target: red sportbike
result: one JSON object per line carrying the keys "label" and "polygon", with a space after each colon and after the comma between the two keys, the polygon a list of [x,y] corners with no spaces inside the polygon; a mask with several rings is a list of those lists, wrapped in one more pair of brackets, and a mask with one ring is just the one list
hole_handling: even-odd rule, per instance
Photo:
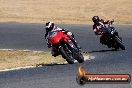
{"label": "red sportbike", "polygon": [[76,60],[80,63],[84,62],[84,58],[82,54],[81,53],[81,52],[74,44],[67,35],[62,32],[58,30],[53,30],[55,31],[51,31],[48,33],[48,37],[47,37],[49,44],[57,50],[57,53],[58,51],[60,56],[61,54],[63,58],[67,60],[66,61],[70,64],[73,64],[74,62],[74,60]]}

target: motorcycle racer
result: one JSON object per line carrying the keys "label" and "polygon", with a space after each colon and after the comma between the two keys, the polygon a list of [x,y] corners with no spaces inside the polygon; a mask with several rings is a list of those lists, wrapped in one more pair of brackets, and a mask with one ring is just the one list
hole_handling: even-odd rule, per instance
{"label": "motorcycle racer", "polygon": [[[111,24],[115,21],[108,21],[110,20],[104,21],[104,20],[99,18],[99,16],[93,16],[92,21],[94,22],[93,26],[93,30],[96,36],[97,35],[102,35],[100,38],[100,42],[101,44],[105,44],[104,37],[102,34],[102,27],[105,27],[108,23],[112,23]],[[115,28],[111,26],[112,30],[113,29]],[[116,33],[117,35],[118,37],[118,32]],[[109,47],[109,46],[108,45],[108,47]]]}
{"label": "motorcycle racer", "polygon": [[[80,49],[80,48],[76,42],[75,38],[74,37],[73,33],[72,33],[69,31],[65,29],[62,29],[56,26],[55,25],[53,22],[47,22],[45,26],[46,26],[45,29],[46,29],[45,38],[46,40],[47,38],[47,36],[50,31],[57,31],[58,30],[66,34],[67,36],[68,34],[68,36],[75,45],[77,47]],[[58,53],[55,47],[52,47],[52,52],[51,50],[52,56],[56,57],[59,53],[59,51]],[[49,44],[47,40],[47,44],[50,49],[51,45],[50,42]]]}

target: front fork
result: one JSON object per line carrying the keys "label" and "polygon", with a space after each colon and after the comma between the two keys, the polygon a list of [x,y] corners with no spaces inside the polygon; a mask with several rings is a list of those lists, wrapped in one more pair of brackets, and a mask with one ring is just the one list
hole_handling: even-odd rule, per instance
{"label": "front fork", "polygon": [[80,47],[76,41],[74,35],[68,37],[70,38],[70,39],[76,47],[76,48],[80,49]]}
{"label": "front fork", "polygon": [[70,39],[67,43],[67,46],[69,47],[67,47],[70,52],[71,52],[72,56],[76,59],[78,56],[79,50]]}

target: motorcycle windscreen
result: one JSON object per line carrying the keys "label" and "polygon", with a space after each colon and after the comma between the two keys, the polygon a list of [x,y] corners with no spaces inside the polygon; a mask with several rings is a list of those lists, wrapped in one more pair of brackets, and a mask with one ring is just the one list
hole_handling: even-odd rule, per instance
{"label": "motorcycle windscreen", "polygon": [[59,42],[62,38],[64,35],[61,31],[52,31],[54,32],[49,32],[48,37],[49,44],[50,43],[53,45],[59,43]]}

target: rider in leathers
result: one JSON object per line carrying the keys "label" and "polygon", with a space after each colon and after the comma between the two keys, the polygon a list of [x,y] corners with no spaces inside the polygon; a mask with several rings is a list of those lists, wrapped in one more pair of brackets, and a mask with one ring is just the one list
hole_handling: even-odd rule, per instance
{"label": "rider in leathers", "polygon": [[[92,20],[94,23],[93,28],[93,32],[94,30],[95,35],[102,35],[102,27],[106,27],[104,26],[106,25],[110,22],[111,22],[111,25],[114,21],[108,21],[110,20],[104,21],[104,20],[99,18],[98,16],[94,16],[92,19]],[[106,44],[105,39],[104,41],[104,36],[101,36],[100,39],[100,43],[102,44]],[[116,32],[116,33],[118,37],[118,32]],[[114,30],[114,27],[110,27],[113,28]],[[108,47],[109,47],[109,46],[108,45]]]}
{"label": "rider in leathers", "polygon": [[[48,22],[47,21],[46,26],[45,30],[46,28],[45,39],[47,39],[48,32],[55,30],[59,30],[63,32],[64,33],[69,36],[69,37],[76,47],[80,49],[80,45],[79,47],[78,44],[77,44],[75,39],[73,33],[69,32],[68,30],[62,29],[56,26],[55,25],[53,22]],[[51,50],[52,56],[56,57],[58,54],[59,54],[55,47],[52,47],[52,52]],[[47,44],[50,49],[51,46],[50,42],[49,44],[47,40]]]}

